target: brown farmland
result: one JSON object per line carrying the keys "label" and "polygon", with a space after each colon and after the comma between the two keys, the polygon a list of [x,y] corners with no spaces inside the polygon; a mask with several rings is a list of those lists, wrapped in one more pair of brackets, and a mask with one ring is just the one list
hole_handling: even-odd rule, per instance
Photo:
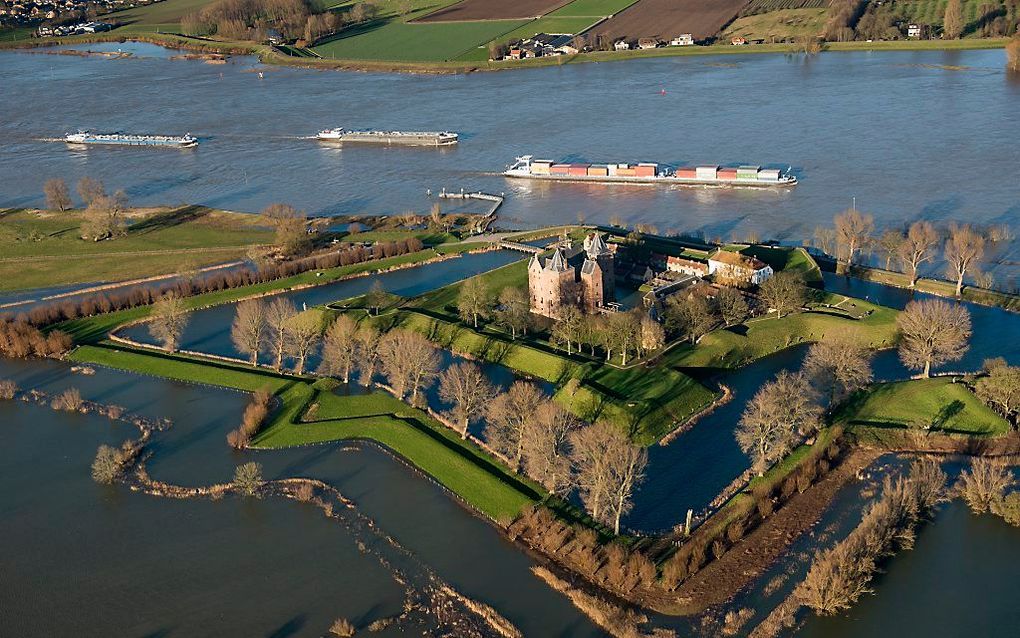
{"label": "brown farmland", "polygon": [[414,20],[414,22],[448,22],[513,19],[525,19],[538,17],[569,3],[572,0],[518,0],[510,3],[505,0],[462,0],[462,1]]}
{"label": "brown farmland", "polygon": [[607,36],[610,41],[625,39],[632,44],[640,38],[655,37],[665,41],[684,33],[690,33],[695,40],[704,40],[715,35],[734,18],[748,0],[640,0],[593,29],[595,33]]}

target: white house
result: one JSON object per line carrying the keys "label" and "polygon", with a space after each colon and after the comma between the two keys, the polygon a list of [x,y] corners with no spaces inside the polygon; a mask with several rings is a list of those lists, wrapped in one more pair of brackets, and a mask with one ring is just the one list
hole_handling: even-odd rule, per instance
{"label": "white house", "polygon": [[619,51],[631,49],[629,43],[625,40],[620,40],[613,44],[615,50]]}
{"label": "white house", "polygon": [[724,279],[736,283],[747,283],[758,286],[774,274],[773,269],[765,263],[754,257],[747,256],[734,252],[719,250],[708,258],[709,274],[715,275],[717,279]]}
{"label": "white house", "polygon": [[917,38],[921,37],[922,33],[922,29],[921,25],[912,23],[908,25],[907,32],[908,37],[913,37]]}
{"label": "white house", "polygon": [[670,46],[689,46],[694,45],[694,40],[692,34],[688,33],[684,34],[681,34],[669,41]]}
{"label": "white house", "polygon": [[709,266],[706,262],[673,256],[669,256],[667,260],[666,267],[667,271],[690,275],[701,278],[709,274]]}

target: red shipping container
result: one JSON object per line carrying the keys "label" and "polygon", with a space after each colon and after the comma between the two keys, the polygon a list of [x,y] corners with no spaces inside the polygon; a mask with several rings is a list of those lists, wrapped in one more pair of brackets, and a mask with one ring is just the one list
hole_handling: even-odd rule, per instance
{"label": "red shipping container", "polygon": [[569,166],[568,174],[574,176],[582,176],[587,175],[587,171],[590,165],[587,164],[573,164]]}
{"label": "red shipping container", "polygon": [[695,168],[678,168],[675,173],[677,177],[693,179],[697,177],[697,173]]}
{"label": "red shipping container", "polygon": [[640,165],[634,168],[635,175],[639,177],[651,177],[655,175],[656,169],[654,166],[644,166]]}
{"label": "red shipping container", "polygon": [[718,170],[717,177],[720,179],[735,179],[737,174],[737,170],[733,168],[721,168]]}
{"label": "red shipping container", "polygon": [[569,169],[571,165],[565,164],[555,164],[550,167],[550,174],[559,174],[564,175],[568,174]]}

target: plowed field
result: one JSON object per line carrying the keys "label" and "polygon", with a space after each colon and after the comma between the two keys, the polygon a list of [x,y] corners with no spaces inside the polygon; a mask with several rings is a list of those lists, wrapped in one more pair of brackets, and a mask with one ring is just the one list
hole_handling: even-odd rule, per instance
{"label": "plowed field", "polygon": [[604,34],[613,41],[623,38],[631,42],[643,37],[657,37],[665,41],[684,33],[691,33],[696,40],[701,40],[714,36],[736,16],[748,0],[640,0],[595,28],[595,33]]}

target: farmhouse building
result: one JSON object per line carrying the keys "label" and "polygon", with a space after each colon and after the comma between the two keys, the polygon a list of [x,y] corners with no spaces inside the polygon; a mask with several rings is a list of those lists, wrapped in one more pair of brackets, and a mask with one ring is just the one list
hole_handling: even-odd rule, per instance
{"label": "farmhouse building", "polygon": [[689,46],[694,45],[693,35],[689,33],[684,34],[680,34],[679,36],[675,37],[669,42],[670,46]]}
{"label": "farmhouse building", "polygon": [[708,258],[709,274],[714,275],[717,281],[739,285],[744,284],[759,285],[773,275],[773,269],[765,263],[754,257],[747,256],[734,252],[719,250]]}
{"label": "farmhouse building", "polygon": [[671,272],[675,272],[698,277],[706,277],[709,273],[709,263],[702,261],[672,256],[669,256],[666,263],[666,269]]}
{"label": "farmhouse building", "polygon": [[583,248],[577,250],[571,245],[557,247],[553,254],[547,258],[533,256],[528,267],[530,307],[533,313],[556,319],[564,303],[577,303],[590,312],[603,307],[614,298],[615,284],[614,254],[599,233],[591,233],[584,240]]}
{"label": "farmhouse building", "polygon": [[621,39],[613,44],[614,50],[620,51],[623,50],[627,50],[631,48],[629,43],[625,40]]}

